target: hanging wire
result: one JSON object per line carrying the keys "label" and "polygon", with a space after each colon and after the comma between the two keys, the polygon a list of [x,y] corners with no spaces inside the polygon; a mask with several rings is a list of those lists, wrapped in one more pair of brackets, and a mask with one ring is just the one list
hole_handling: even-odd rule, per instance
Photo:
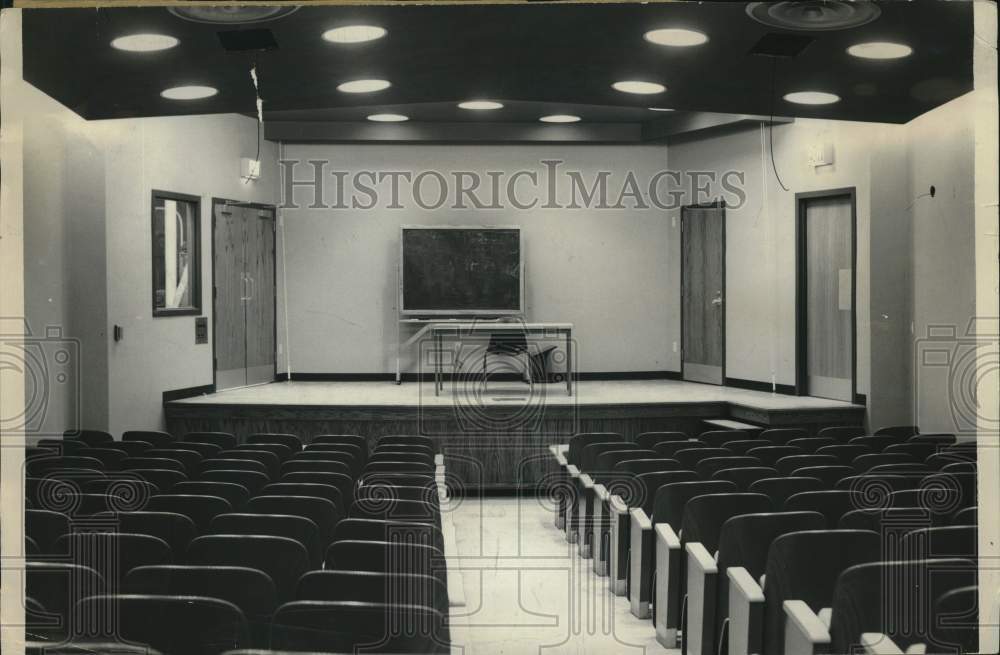
{"label": "hanging wire", "polygon": [[773,139],[774,105],[775,101],[775,83],[777,58],[772,56],[771,86],[770,99],[770,119],[768,128],[768,132],[770,155],[771,164],[776,178],[783,191],[788,192],[789,188],[785,186],[776,167],[774,156]]}

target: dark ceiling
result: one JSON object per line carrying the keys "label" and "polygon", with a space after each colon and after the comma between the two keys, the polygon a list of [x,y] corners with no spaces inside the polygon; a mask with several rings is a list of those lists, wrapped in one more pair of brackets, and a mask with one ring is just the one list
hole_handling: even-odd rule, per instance
{"label": "dark ceiling", "polygon": [[[253,25],[222,26],[185,21],[160,8],[27,10],[23,20],[24,71],[27,80],[87,119],[235,112],[253,115],[256,99],[248,70],[256,60],[266,121],[359,122],[372,113],[391,111],[410,114],[412,121],[447,123],[474,121],[535,123],[542,113],[577,113],[587,122],[640,124],[680,119],[691,112],[718,112],[902,123],[972,89],[972,2],[880,2],[881,17],[866,25],[848,30],[803,33],[815,39],[796,57],[778,58],[747,54],[767,32],[781,32],[748,18],[744,3],[438,5],[304,7],[283,18]],[[278,48],[259,52],[225,51],[217,33],[228,29],[270,29]],[[160,52],[139,54],[114,50],[108,43],[117,36],[149,31],[180,38],[179,46]],[[377,24],[388,29],[388,36],[372,43],[336,46],[321,39],[324,30],[351,23]],[[845,53],[847,46],[864,41],[901,41],[915,48],[910,58],[887,61],[860,60]],[[668,48],[645,42],[643,33],[661,27],[683,27],[705,32],[709,43],[691,48]],[[191,83],[218,87],[218,96],[197,101],[172,101],[159,97],[162,89]],[[801,89],[834,92],[843,99],[832,106],[802,106],[783,101],[783,94]],[[390,89],[372,94],[344,94],[335,89],[339,82],[366,77],[386,78],[394,84]],[[611,83],[627,78],[662,82],[669,90],[651,97],[613,91]],[[504,101],[509,106],[499,111],[473,112],[456,109],[455,103],[472,97]],[[666,114],[647,110],[652,105],[680,110]]]}

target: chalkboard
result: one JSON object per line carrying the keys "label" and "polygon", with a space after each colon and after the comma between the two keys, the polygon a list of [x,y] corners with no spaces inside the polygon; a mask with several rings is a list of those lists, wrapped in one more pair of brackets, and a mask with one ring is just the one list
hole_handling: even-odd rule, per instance
{"label": "chalkboard", "polygon": [[409,314],[466,314],[519,313],[521,309],[521,261],[520,230],[516,228],[495,228],[403,227],[401,240],[402,260],[402,312]]}

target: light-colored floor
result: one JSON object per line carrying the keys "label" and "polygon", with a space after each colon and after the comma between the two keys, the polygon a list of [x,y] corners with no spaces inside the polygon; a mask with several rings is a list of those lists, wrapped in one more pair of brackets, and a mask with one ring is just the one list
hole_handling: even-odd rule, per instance
{"label": "light-colored floor", "polygon": [[544,394],[544,402],[555,406],[578,405],[685,404],[700,402],[724,402],[761,410],[783,410],[841,408],[851,407],[851,403],[810,397],[802,397],[671,380],[632,380],[628,381],[586,381],[575,384],[573,396],[567,396],[564,384],[538,384],[533,387],[519,382],[491,382],[486,393],[481,395],[479,382],[446,384],[443,394],[435,396],[433,382],[410,382],[397,385],[391,382],[353,382],[289,381],[231,390],[173,401],[174,404],[203,404],[321,406],[341,407],[345,406],[448,407],[454,403],[456,394],[464,394],[463,399],[474,397],[485,405],[498,404],[509,405],[529,401],[537,405],[539,396],[530,394]]}
{"label": "light-colored floor", "polygon": [[452,501],[446,519],[454,526],[455,542],[453,552],[448,553],[449,575],[461,577],[465,605],[452,608],[452,628],[453,652],[474,655],[551,653],[584,655],[664,653],[675,655],[680,651],[668,651],[656,642],[652,622],[631,616],[626,599],[611,595],[607,587],[607,578],[598,578],[591,569],[592,561],[579,558],[553,523],[553,506],[532,498],[468,498]]}

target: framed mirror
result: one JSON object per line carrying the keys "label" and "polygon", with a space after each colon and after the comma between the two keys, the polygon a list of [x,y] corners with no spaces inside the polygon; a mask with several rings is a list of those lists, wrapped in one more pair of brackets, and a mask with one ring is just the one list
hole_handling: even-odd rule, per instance
{"label": "framed mirror", "polygon": [[197,196],[154,190],[152,196],[151,224],[152,244],[152,303],[153,317],[201,314],[200,200]]}

